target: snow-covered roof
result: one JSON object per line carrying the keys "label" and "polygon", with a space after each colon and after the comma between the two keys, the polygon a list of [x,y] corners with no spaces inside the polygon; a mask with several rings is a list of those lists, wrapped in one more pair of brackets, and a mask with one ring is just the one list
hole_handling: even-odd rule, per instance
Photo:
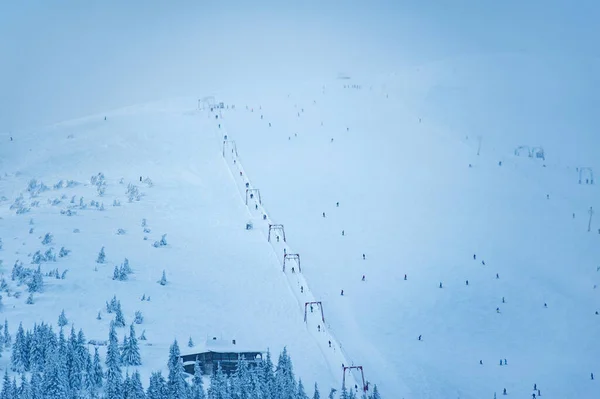
{"label": "snow-covered roof", "polygon": [[264,353],[266,350],[240,345],[237,341],[231,340],[217,339],[209,338],[204,343],[195,345],[192,347],[186,347],[181,349],[181,355],[183,356],[207,352],[230,353],[236,353],[257,352]]}

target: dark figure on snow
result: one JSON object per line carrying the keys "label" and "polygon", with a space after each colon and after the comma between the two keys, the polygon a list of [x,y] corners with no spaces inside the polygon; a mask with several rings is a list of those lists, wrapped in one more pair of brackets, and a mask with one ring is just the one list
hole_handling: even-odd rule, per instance
{"label": "dark figure on snow", "polygon": [[13,137],[11,135],[10,140],[11,141],[13,141]]}
{"label": "dark figure on snow", "polygon": [[500,313],[499,307],[497,307],[496,310],[497,313]]}
{"label": "dark figure on snow", "polygon": [[276,236],[277,243],[278,242],[280,241],[280,237],[278,236]]}
{"label": "dark figure on snow", "polygon": [[480,365],[483,365],[483,363],[481,359],[480,361]]}
{"label": "dark figure on snow", "polygon": [[271,123],[269,123],[269,127],[271,127]]}
{"label": "dark figure on snow", "polygon": [[506,298],[502,297],[502,303],[505,303],[505,299]]}
{"label": "dark figure on snow", "polygon": [[339,202],[336,202],[336,207],[339,207]]}
{"label": "dark figure on snow", "polygon": [[107,119],[106,115],[104,118],[105,122]]}
{"label": "dark figure on snow", "polygon": [[343,229],[342,231],[342,236],[346,235],[345,234],[345,232]]}
{"label": "dark figure on snow", "polygon": [[142,182],[142,176],[140,176],[140,182]]}
{"label": "dark figure on snow", "polygon": [[323,218],[327,217],[326,216],[325,212],[322,213]]}
{"label": "dark figure on snow", "polygon": [[263,220],[266,220],[267,216],[265,215],[263,215]]}
{"label": "dark figure on snow", "polygon": [[469,283],[468,280],[466,280],[466,284],[468,287]]}
{"label": "dark figure on snow", "polygon": [[341,292],[341,296],[345,295],[344,294],[344,290],[342,288]]}
{"label": "dark figure on snow", "polygon": [[591,373],[591,380],[594,380],[594,375],[595,374]]}
{"label": "dark figure on snow", "polygon": [[498,165],[501,166],[502,166],[502,162],[500,160]]}
{"label": "dark figure on snow", "polygon": [[496,279],[499,279],[499,275],[500,274],[496,273]]}
{"label": "dark figure on snow", "polygon": [[331,347],[331,341],[329,339],[329,343],[328,341],[329,344],[329,347]]}
{"label": "dark figure on snow", "polygon": [[362,281],[365,281],[365,275],[362,276]]}
{"label": "dark figure on snow", "polygon": [[301,293],[303,293],[303,286],[301,286]]}
{"label": "dark figure on snow", "polygon": [[538,392],[538,397],[541,396],[541,393],[539,389]]}
{"label": "dark figure on snow", "polygon": [[335,139],[331,138],[331,142],[335,141],[333,140]]}
{"label": "dark figure on snow", "polygon": [[503,395],[507,395],[507,392],[505,387],[503,390]]}
{"label": "dark figure on snow", "polygon": [[240,176],[244,175],[243,174],[241,170],[240,172]]}
{"label": "dark figure on snow", "polygon": [[476,260],[476,254],[474,254],[473,257],[474,260]]}
{"label": "dark figure on snow", "polygon": [[547,308],[547,303],[544,303],[544,307]]}
{"label": "dark figure on snow", "polygon": [[507,361],[508,360],[504,359],[504,365],[507,365]]}
{"label": "dark figure on snow", "polygon": [[442,286],[442,282],[440,282],[439,287],[440,288],[444,287]]}
{"label": "dark figure on snow", "polygon": [[321,328],[320,329],[320,325],[318,325],[318,332],[320,332]]}
{"label": "dark figure on snow", "polygon": [[364,253],[362,256],[364,261],[366,258]]}
{"label": "dark figure on snow", "polygon": [[418,340],[421,341],[422,339],[421,340],[422,336],[420,335],[419,334]]}
{"label": "dark figure on snow", "polygon": [[549,199],[549,194],[547,194],[547,199]]}
{"label": "dark figure on snow", "polygon": [[536,390],[537,390],[537,385],[535,382],[534,385],[533,389]]}
{"label": "dark figure on snow", "polygon": [[532,398],[535,399],[536,397],[536,393],[532,393]]}
{"label": "dark figure on snow", "polygon": [[500,359],[500,364],[502,367],[503,364],[502,359]]}
{"label": "dark figure on snow", "polygon": [[258,204],[255,204],[255,210],[258,210]]}
{"label": "dark figure on snow", "polygon": [[407,280],[407,276],[405,273],[404,278],[405,282]]}
{"label": "dark figure on snow", "polygon": [[291,269],[292,273],[295,273],[295,269],[293,266]]}
{"label": "dark figure on snow", "polygon": [[485,265],[485,261],[482,260],[482,265],[486,266]]}
{"label": "dark figure on snow", "polygon": [[313,311],[313,306],[311,303],[310,308],[311,314]]}

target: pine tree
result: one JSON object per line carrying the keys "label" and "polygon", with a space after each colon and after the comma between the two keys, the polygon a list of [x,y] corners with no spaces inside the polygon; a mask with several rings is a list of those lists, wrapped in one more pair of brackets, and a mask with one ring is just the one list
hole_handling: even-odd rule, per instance
{"label": "pine tree", "polygon": [[18,398],[18,389],[16,379],[13,375],[12,386],[11,390],[15,398],[16,399]]}
{"label": "pine tree", "polygon": [[279,357],[275,375],[275,379],[277,391],[281,393],[283,399],[294,399],[297,389],[292,364],[287,352],[287,348],[285,346]]}
{"label": "pine tree", "polygon": [[66,326],[68,323],[68,319],[67,319],[65,314],[64,309],[63,309],[60,314],[58,320],[58,326],[61,327]]}
{"label": "pine tree", "polygon": [[125,258],[122,269],[125,274],[130,274],[132,273],[132,269],[130,267],[128,258]]}
{"label": "pine tree", "polygon": [[124,327],[125,325],[125,320],[122,312],[121,305],[120,301],[117,301],[117,304],[115,312],[115,326],[118,327]]}
{"label": "pine tree", "polygon": [[373,393],[371,398],[374,399],[381,399],[381,397],[378,391],[377,385],[375,384],[373,388]]}
{"label": "pine tree", "polygon": [[233,378],[230,378],[231,385],[235,385],[231,388],[233,388],[234,397],[238,399],[248,399],[252,390],[251,383],[250,373],[248,369],[248,363],[242,355],[238,360]]}
{"label": "pine tree", "polygon": [[298,382],[298,389],[296,397],[298,399],[309,399],[306,393],[305,392],[303,384],[301,378],[300,378]]}
{"label": "pine tree", "polygon": [[128,366],[136,366],[141,365],[141,359],[137,337],[135,335],[135,330],[133,324],[130,327],[130,337],[125,337],[122,350],[122,364]]}
{"label": "pine tree", "polygon": [[44,372],[43,382],[44,398],[63,399],[68,399],[68,389],[66,379],[65,365],[61,355],[60,354],[58,349],[55,349],[48,360]]}
{"label": "pine tree", "polygon": [[32,392],[31,385],[27,379],[26,378],[25,374],[21,374],[21,382],[20,386],[18,390],[18,398],[21,399],[32,399]]}
{"label": "pine tree", "polygon": [[166,382],[164,378],[160,372],[153,372],[150,378],[150,383],[146,395],[146,399],[160,399],[171,398],[169,395],[169,390]]}
{"label": "pine tree", "polygon": [[159,284],[164,286],[165,284],[166,286],[167,282],[165,270],[163,270],[162,276],[160,282],[159,280]]}
{"label": "pine tree", "polygon": [[97,258],[96,263],[100,263],[100,264],[105,262],[105,257],[106,257],[104,249],[104,247],[102,247],[99,253]]}
{"label": "pine tree", "polygon": [[192,380],[192,388],[193,388],[192,392],[191,399],[205,399],[205,395],[203,385],[202,372],[198,358],[197,356],[194,365],[194,376]]}
{"label": "pine tree", "polygon": [[103,378],[104,376],[97,347],[93,348],[95,349],[92,367],[93,369],[92,380],[95,388],[101,388],[103,383]]}
{"label": "pine tree", "polygon": [[115,322],[110,322],[109,342],[107,350],[106,360],[105,360],[107,368],[106,377],[106,391],[107,399],[122,399],[122,377],[120,365],[120,355],[117,334],[115,328]]}
{"label": "pine tree", "polygon": [[136,370],[132,375],[128,394],[127,395],[127,399],[145,399],[146,397],[141,381],[139,372]]}
{"label": "pine tree", "polygon": [[349,399],[349,397],[348,392],[345,386],[342,386],[342,388],[340,394],[340,399]]}
{"label": "pine tree", "polygon": [[73,326],[71,329],[69,338],[67,344],[66,360],[68,384],[70,391],[78,392],[82,387],[82,373],[84,370],[84,365],[83,361],[80,357],[78,346],[77,337]]}
{"label": "pine tree", "polygon": [[334,396],[337,391],[335,388],[331,388],[329,395],[328,394],[328,399],[334,399]]}
{"label": "pine tree", "polygon": [[11,359],[11,369],[16,372],[22,373],[22,372],[26,371],[26,359],[28,358],[28,354],[26,353],[24,328],[23,330],[22,322],[20,323],[12,350]]}
{"label": "pine tree", "polygon": [[194,345],[194,343],[191,336],[190,335],[188,342],[188,347],[193,347]]}
{"label": "pine tree", "polygon": [[35,272],[34,272],[30,282],[28,284],[28,291],[31,293],[38,292],[42,292],[43,290],[43,277],[40,266],[38,264],[38,267]]}
{"label": "pine tree", "polygon": [[12,386],[11,381],[8,374],[8,370],[5,370],[5,372],[3,382],[2,391],[0,394],[0,398],[5,399],[14,399],[14,392],[12,392]]}
{"label": "pine tree", "polygon": [[171,397],[176,398],[184,398],[187,392],[183,366],[180,356],[180,350],[176,339],[170,348],[168,363],[169,374],[168,377],[168,386]]}
{"label": "pine tree", "polygon": [[230,399],[231,397],[228,392],[227,387],[227,378],[222,369],[219,361],[217,365],[217,370],[211,376],[211,383],[208,392],[208,399]]}
{"label": "pine tree", "polygon": [[320,399],[320,395],[317,384],[315,381],[314,390],[313,399]]}
{"label": "pine tree", "polygon": [[43,380],[39,372],[34,372],[31,377],[31,383],[32,399],[44,399]]}
{"label": "pine tree", "polygon": [[274,370],[274,366],[271,359],[270,351],[268,349],[265,360],[262,363],[262,374],[261,379],[263,390],[267,396],[266,395],[267,399],[275,399],[276,386]]}
{"label": "pine tree", "polygon": [[121,274],[118,266],[115,265],[115,266],[112,279],[114,280],[118,280],[122,279],[120,277]]}
{"label": "pine tree", "polygon": [[6,348],[10,348],[11,347],[12,339],[8,329],[8,323],[6,319],[5,318],[4,327],[4,331],[3,333],[4,337],[3,341]]}

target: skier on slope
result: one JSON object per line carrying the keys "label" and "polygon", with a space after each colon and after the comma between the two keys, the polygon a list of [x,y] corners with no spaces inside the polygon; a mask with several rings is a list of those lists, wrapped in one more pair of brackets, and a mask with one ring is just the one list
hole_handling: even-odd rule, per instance
{"label": "skier on slope", "polygon": [[322,215],[323,218],[327,217],[326,216],[325,212],[323,212]]}
{"label": "skier on slope", "polygon": [[407,280],[407,276],[405,273],[404,278],[405,282]]}
{"label": "skier on slope", "polygon": [[341,293],[340,295],[343,296],[344,295],[344,291],[342,288]]}
{"label": "skier on slope", "polygon": [[365,275],[362,276],[362,281],[365,281]]}
{"label": "skier on slope", "polygon": [[362,255],[363,260],[367,259],[366,258],[365,254]]}

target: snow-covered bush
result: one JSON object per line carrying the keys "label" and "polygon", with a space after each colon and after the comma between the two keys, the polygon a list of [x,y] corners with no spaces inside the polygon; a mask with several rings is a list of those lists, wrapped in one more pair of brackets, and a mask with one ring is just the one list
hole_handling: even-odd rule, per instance
{"label": "snow-covered bush", "polygon": [[26,304],[30,304],[28,305],[34,304],[33,295],[34,294],[30,293],[26,301]]}
{"label": "snow-covered bush", "polygon": [[106,255],[105,254],[104,247],[102,247],[99,253],[97,258],[96,263],[100,263],[100,264],[105,262]]}
{"label": "snow-covered bush", "polygon": [[53,188],[55,189],[53,190],[58,190],[63,188],[64,186],[64,181],[61,179],[58,183],[54,184]]}
{"label": "snow-covered bush", "polygon": [[63,215],[70,216],[68,217],[73,216],[77,214],[77,212],[70,209],[64,210],[64,209],[59,212]]}
{"label": "snow-covered bush", "polygon": [[108,300],[106,303],[106,307],[107,313],[112,313],[115,311],[116,311],[118,305],[118,301],[115,294],[111,300],[109,304]]}
{"label": "snow-covered bush", "polygon": [[32,201],[30,205],[30,207],[39,207],[40,203],[39,201]]}
{"label": "snow-covered bush", "polygon": [[105,194],[106,188],[105,182],[101,183],[103,184],[98,184],[97,186],[97,190],[98,196],[103,196]]}
{"label": "snow-covered bush", "polygon": [[126,325],[123,313],[122,312],[121,305],[120,301],[117,301],[117,306],[115,310],[115,326],[118,327],[123,327]]}
{"label": "snow-covered bush", "polygon": [[143,330],[139,338],[139,340],[146,341],[144,340],[148,340],[147,339],[145,335],[145,330]]}
{"label": "snow-covered bush", "polygon": [[105,204],[101,203],[99,209],[100,211],[104,211],[105,209],[104,205]]}
{"label": "snow-covered bush", "polygon": [[153,181],[149,178],[148,177],[143,180],[143,183],[147,184],[147,186],[151,188],[152,186],[153,188]]}
{"label": "snow-covered bush", "polygon": [[28,286],[28,291],[31,293],[38,292],[42,292],[43,290],[43,277],[40,266],[38,266],[38,267],[32,275],[27,284]]}
{"label": "snow-covered bush", "polygon": [[86,209],[87,207],[87,206],[84,202],[84,198],[82,197],[80,197],[79,206],[80,209]]}
{"label": "snow-covered bush", "polygon": [[146,235],[147,234],[151,233],[151,229],[147,227],[144,227],[143,231]]}
{"label": "snow-covered bush", "polygon": [[194,345],[194,343],[191,336],[190,335],[188,342],[188,347],[193,347]]}
{"label": "snow-covered bush", "polygon": [[102,320],[101,313],[99,310],[96,318],[98,320]]}
{"label": "snow-covered bush", "polygon": [[76,197],[77,196],[73,195],[70,201],[71,204],[74,204],[75,203],[75,199]]}
{"label": "snow-covered bush", "polygon": [[60,279],[64,280],[66,277],[68,270],[69,269],[66,269],[61,273],[60,278]]}
{"label": "snow-covered bush", "polygon": [[121,204],[119,200],[115,199],[113,202],[113,207],[121,206]]}
{"label": "snow-covered bush", "polygon": [[142,227],[146,227],[147,225],[147,220],[144,218],[143,217],[141,224]]}
{"label": "snow-covered bush", "polygon": [[43,182],[39,182],[35,179],[31,179],[29,183],[27,189],[30,195],[30,197],[35,197],[41,193],[42,192],[49,190],[49,189]]}
{"label": "snow-covered bush", "polygon": [[[49,200],[50,205],[55,206],[60,205],[62,201],[60,199],[56,198],[51,201]],[[36,204],[35,206],[37,206]],[[39,202],[38,203],[39,205]],[[33,206],[33,203],[32,204]]]}
{"label": "snow-covered bush", "polygon": [[157,248],[159,247],[166,246],[167,244],[166,235],[168,234],[163,234],[160,241],[155,241],[153,245],[153,246]]}
{"label": "snow-covered bush", "polygon": [[117,235],[125,235],[125,233],[126,233],[124,229],[120,228],[117,231]]}
{"label": "snow-covered bush", "polygon": [[76,228],[73,230],[73,233],[80,233],[80,229]]}
{"label": "snow-covered bush", "polygon": [[32,228],[29,229],[29,234],[33,234],[34,233],[34,229]]}
{"label": "snow-covered bush", "polygon": [[132,184],[133,183],[129,183],[127,189],[126,193],[129,202],[138,201],[141,199],[142,195],[139,191],[138,187],[137,186]]}
{"label": "snow-covered bush", "polygon": [[61,247],[60,251],[59,252],[59,256],[60,258],[65,257],[72,251],[65,248],[66,247]]}
{"label": "snow-covered bush", "polygon": [[135,314],[134,323],[137,324],[142,324],[143,320],[143,316],[141,311],[136,311]]}
{"label": "snow-covered bush", "polygon": [[46,233],[42,241],[43,246],[44,245],[48,245],[52,243],[53,239],[53,235],[50,233]]}

